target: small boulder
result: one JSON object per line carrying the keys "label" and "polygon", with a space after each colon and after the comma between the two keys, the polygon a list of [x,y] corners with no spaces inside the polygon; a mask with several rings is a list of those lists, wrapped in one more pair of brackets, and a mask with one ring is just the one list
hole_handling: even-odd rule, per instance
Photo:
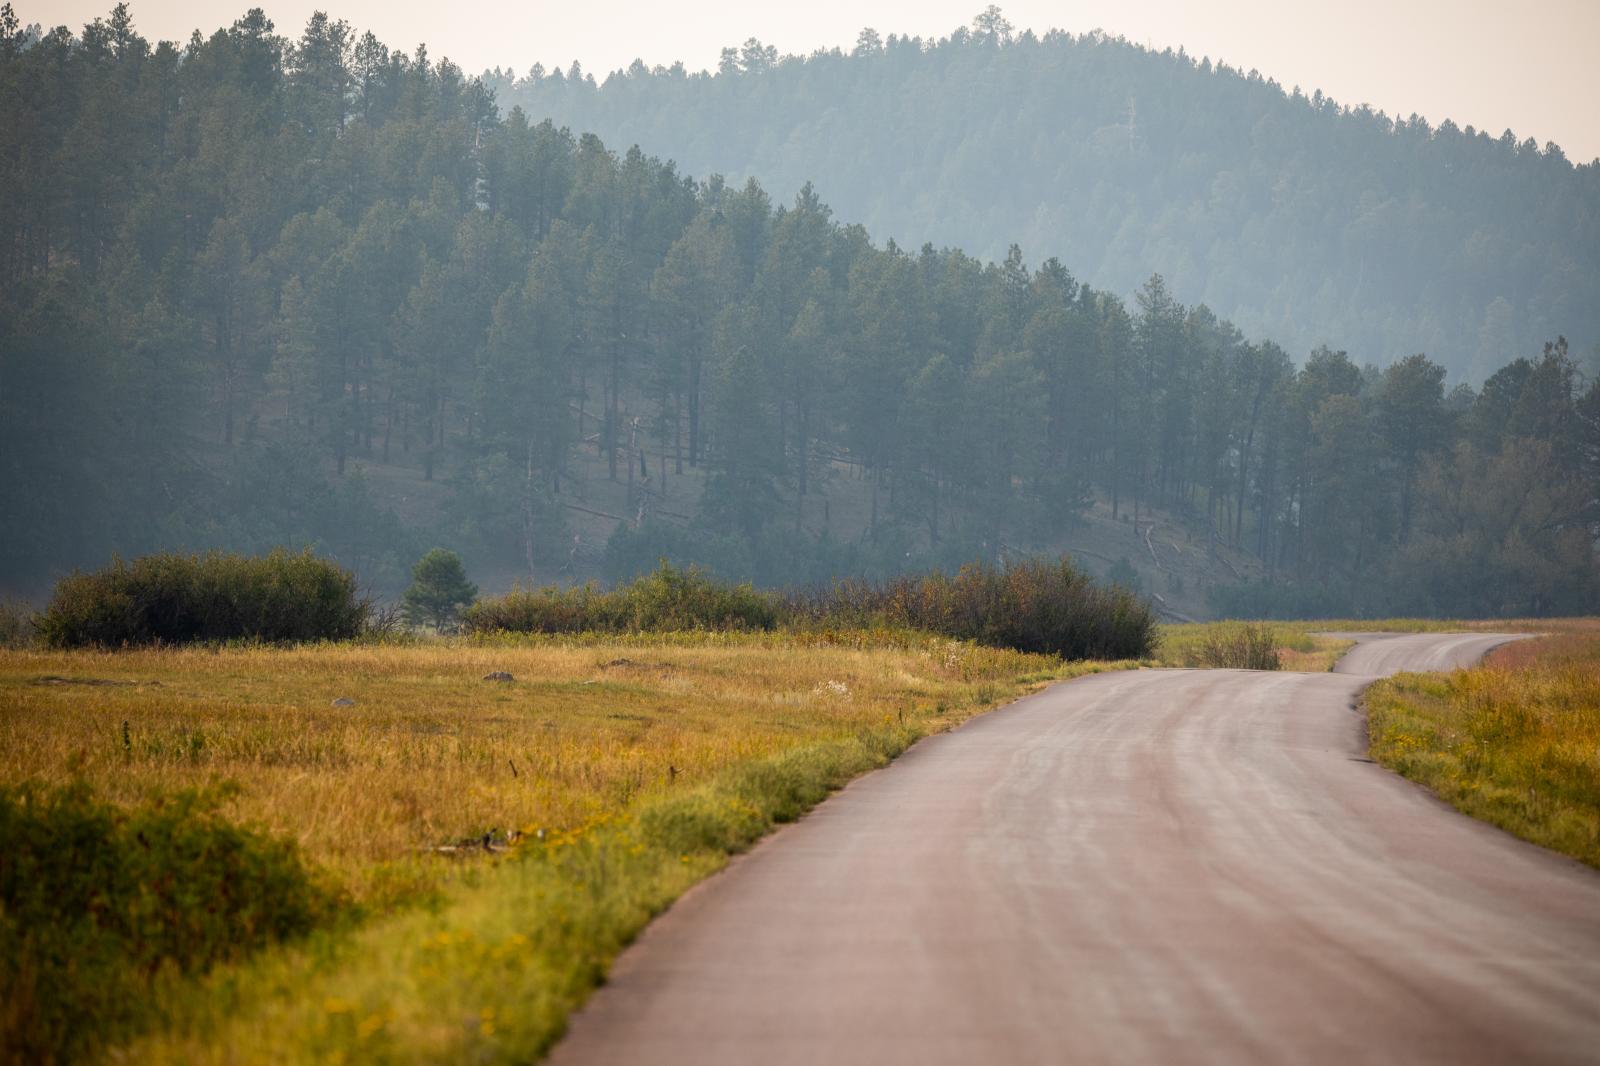
{"label": "small boulder", "polygon": [[355,705],[356,701],[347,697],[338,697],[331,701],[331,706],[336,707],[350,707]]}
{"label": "small boulder", "polygon": [[482,680],[492,682],[499,682],[506,683],[514,681],[514,677],[511,673],[504,671],[493,671],[483,676]]}

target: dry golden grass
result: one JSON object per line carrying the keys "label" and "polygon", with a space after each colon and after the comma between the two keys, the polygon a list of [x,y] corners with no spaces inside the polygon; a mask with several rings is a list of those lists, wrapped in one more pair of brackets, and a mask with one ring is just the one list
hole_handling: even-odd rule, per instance
{"label": "dry golden grass", "polygon": [[[994,684],[1021,676],[1054,677],[1056,661],[921,639],[864,648],[767,636],[537,642],[495,646],[456,644],[78,652],[20,651],[0,654],[0,781],[85,779],[109,799],[130,802],[223,778],[244,786],[232,815],[293,837],[360,899],[380,902],[387,893],[412,891],[452,869],[420,850],[495,831],[570,827],[605,811],[620,811],[639,794],[703,782],[735,763],[767,757],[799,743],[845,736],[890,714],[933,725],[956,722],[1005,694]],[[511,684],[481,680],[490,671],[510,671]]]}
{"label": "dry golden grass", "polygon": [[[1259,623],[1270,627],[1276,636],[1282,670],[1320,673],[1330,670],[1354,642],[1326,634],[1346,632],[1460,632],[1467,631],[1552,634],[1573,633],[1600,633],[1600,618],[1460,620],[1395,618],[1367,619],[1271,621]],[[1198,648],[1213,635],[1227,635],[1247,624],[1237,621],[1161,625],[1157,661],[1164,666],[1193,666]]]}
{"label": "dry golden grass", "polygon": [[[1371,754],[1377,761],[1429,788],[1462,811],[1594,866],[1600,866],[1600,620],[1575,619],[1529,623],[1560,635],[1503,645],[1481,666],[1444,675],[1401,675],[1375,684],[1366,692]],[[1513,627],[1500,623],[1473,628]]]}
{"label": "dry golden grass", "polygon": [[[162,1022],[143,1040],[111,1057],[140,1062],[528,1061],[546,1050],[613,957],[654,913],[763,833],[917,740],[1056,679],[1103,668],[904,633],[801,635],[778,633],[294,648],[169,649],[110,653],[23,650],[0,653],[0,782],[86,780],[101,794],[124,804],[225,779],[241,785],[229,816],[297,839],[327,877],[357,903],[364,920],[217,970],[200,982],[157,982],[148,1013]],[[512,828],[526,834],[508,856],[439,857],[429,848]],[[513,673],[511,684],[481,680],[491,670]]]}
{"label": "dry golden grass", "polygon": [[1280,669],[1298,672],[1326,672],[1353,645],[1353,641],[1323,635],[1316,630],[1337,627],[1332,623],[1219,621],[1204,623],[1169,624],[1160,626],[1160,640],[1157,657],[1161,666],[1192,667],[1202,664],[1205,645],[1215,640],[1229,640],[1249,627],[1257,625],[1268,627],[1275,639]]}

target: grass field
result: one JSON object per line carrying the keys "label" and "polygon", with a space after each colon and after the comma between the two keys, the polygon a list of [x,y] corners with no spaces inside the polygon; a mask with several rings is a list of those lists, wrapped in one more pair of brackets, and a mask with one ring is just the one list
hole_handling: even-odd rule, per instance
{"label": "grass field", "polygon": [[[223,797],[215,816],[295,844],[333,910],[311,934],[219,964],[198,976],[161,968],[139,978],[145,993],[107,1052],[113,1060],[149,1062],[525,1062],[546,1050],[613,958],[656,912],[762,835],[917,741],[1053,680],[1129,664],[1077,664],[906,632],[688,634],[77,652],[23,648],[0,652],[0,787],[81,785],[125,811],[159,810],[189,789]],[[1448,623],[1391,620],[1269,624],[1283,669],[1327,670],[1348,644],[1318,631],[1538,628],[1564,637],[1508,647],[1488,666],[1447,679],[1408,676],[1372,689],[1374,755],[1477,815],[1594,863],[1600,851],[1595,758],[1600,622]],[[1163,627],[1159,664],[1184,666],[1207,639],[1234,634],[1240,623]],[[96,981],[87,965],[70,979]]]}
{"label": "grass field", "polygon": [[1366,692],[1371,754],[1376,761],[1427,787],[1460,810],[1535,842],[1600,868],[1600,621],[1571,620],[1542,625],[1557,635],[1502,646],[1478,667],[1445,675],[1401,675],[1375,684]]}
{"label": "grass field", "polygon": [[[913,742],[1053,680],[1102,667],[912,635],[847,633],[813,637],[772,634],[253,648],[192,648],[108,653],[25,650],[0,653],[0,784],[81,782],[119,805],[147,804],[191,787],[237,782],[222,815],[298,843],[345,916],[309,938],[215,968],[204,980],[152,979],[144,1038],[126,1053],[135,1061],[524,1061],[545,1049],[615,955],[655,912],[778,822],[791,819],[853,776],[882,764]],[[510,672],[512,682],[482,680],[493,671]]]}

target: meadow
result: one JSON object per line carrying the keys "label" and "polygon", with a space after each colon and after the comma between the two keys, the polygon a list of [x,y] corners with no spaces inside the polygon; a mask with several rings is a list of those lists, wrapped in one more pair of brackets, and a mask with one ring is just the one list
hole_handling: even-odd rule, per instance
{"label": "meadow", "polygon": [[[89,865],[133,878],[142,910],[113,943],[102,924],[57,941],[41,935],[105,894],[57,862],[48,888],[0,919],[0,946],[26,957],[70,956],[49,978],[0,966],[0,1050],[7,1059],[165,1062],[526,1061],[544,1052],[620,950],[672,900],[772,829],[917,741],[1058,679],[1131,665],[1236,666],[1229,655],[1271,653],[1281,670],[1327,670],[1350,643],[1323,631],[1536,628],[1563,636],[1505,647],[1486,666],[1449,677],[1405,676],[1370,690],[1374,756],[1478,816],[1594,863],[1600,853],[1594,763],[1600,631],[1593,622],[1461,623],[1391,620],[1162,626],[1155,656],[1140,663],[1075,662],[897,628],[379,638],[293,646],[241,643],[92,650],[23,646],[0,652],[0,826],[38,854],[6,857],[12,871],[36,870],[65,836],[118,855]],[[145,882],[204,881],[234,909],[150,889]],[[242,887],[265,877],[292,907],[254,898]],[[32,980],[49,1001],[17,995]]]}
{"label": "meadow", "polygon": [[[907,631],[825,633],[715,633],[588,637],[518,637],[266,647],[222,645],[104,651],[24,649],[0,653],[0,785],[47,788],[75,785],[125,811],[151,810],[196,790],[217,790],[215,816],[297,847],[321,895],[337,902],[311,934],[220,962],[199,976],[153,967],[140,1013],[108,1027],[105,1038],[136,1041],[117,1055],[155,1062],[526,1060],[546,1048],[612,958],[655,912],[777,824],[793,818],[857,774],[881,765],[915,741],[1054,680],[1107,666],[979,646]],[[8,1018],[14,1052],[21,1032],[63,1031],[60,1017]]]}

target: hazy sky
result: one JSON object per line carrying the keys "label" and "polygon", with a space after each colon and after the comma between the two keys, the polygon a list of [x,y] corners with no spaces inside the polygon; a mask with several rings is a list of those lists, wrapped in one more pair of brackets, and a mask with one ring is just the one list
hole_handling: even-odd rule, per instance
{"label": "hazy sky", "polygon": [[[1600,158],[1600,0],[1343,0],[1335,5],[1254,0],[1013,0],[1000,6],[1018,29],[1084,31],[1098,27],[1156,47],[1178,47],[1313,90],[1352,105],[1365,102],[1394,114],[1420,113],[1435,124],[1446,118],[1498,134],[1509,126],[1520,140],[1556,141],[1575,162]],[[319,7],[408,51],[420,41],[474,73],[497,64],[524,72],[535,61],[567,67],[575,58],[598,77],[638,57],[651,65],[681,59],[692,69],[714,67],[721,48],[754,36],[786,53],[852,44],[862,26],[903,34],[943,36],[984,6],[984,0],[828,0],[772,4],[715,0],[522,0],[459,0],[450,4],[409,0],[132,0],[135,24],[146,37],[185,39],[196,26],[209,33],[259,2],[285,36],[297,36],[309,13]],[[22,21],[77,27],[110,8],[113,0],[11,0]]]}

